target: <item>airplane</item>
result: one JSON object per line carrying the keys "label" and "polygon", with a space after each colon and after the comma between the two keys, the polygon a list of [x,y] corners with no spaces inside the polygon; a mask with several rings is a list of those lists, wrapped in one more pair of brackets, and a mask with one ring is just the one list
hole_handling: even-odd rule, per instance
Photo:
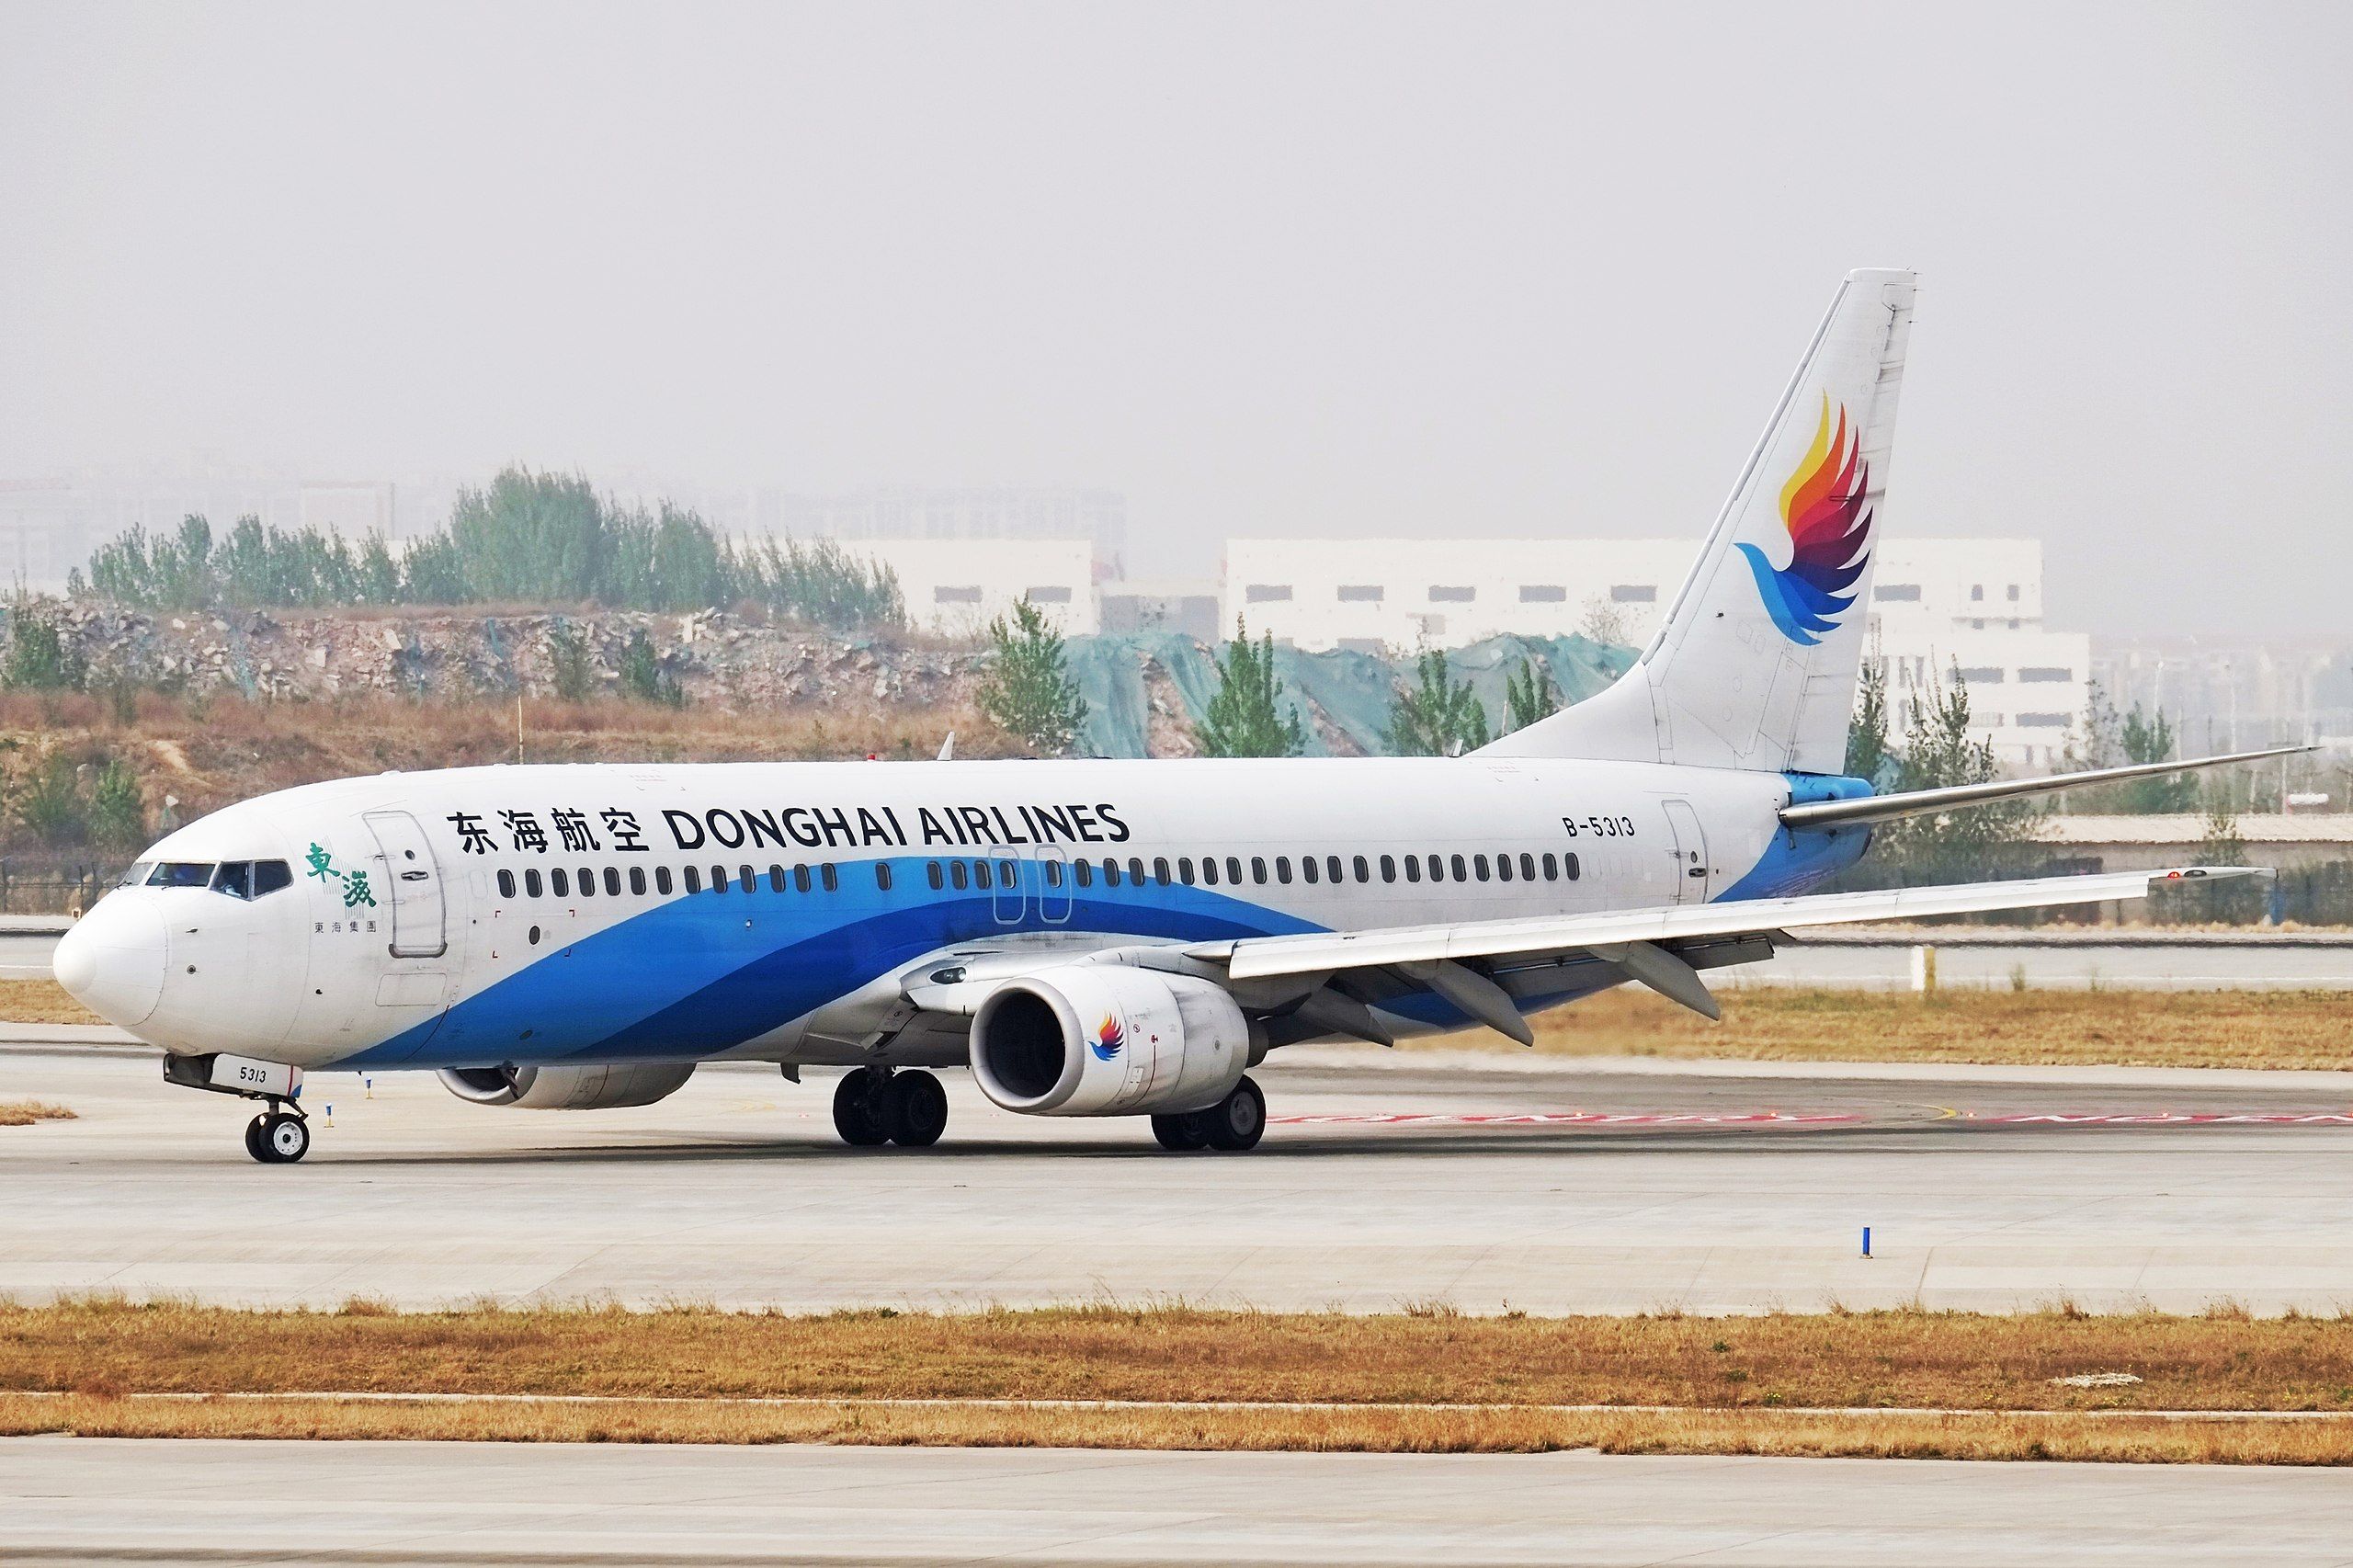
{"label": "airplane", "polygon": [[1842,772],[1916,286],[1909,271],[1848,273],[1678,592],[1635,664],[1603,691],[1463,756],[1383,759],[966,760],[481,767],[347,778],[281,790],[223,809],[160,839],[58,944],[54,975],[85,1006],[163,1050],[166,1082],[262,1102],[244,1136],[256,1161],[299,1162],[312,1143],[299,1093],[304,1070],[429,1071],[467,1102],[528,1109],[643,1107],[676,1090],[707,1061],[845,1068],[832,1103],[836,1131],[850,1145],[932,1145],[949,1119],[938,1068],[967,1067],[989,1101],[1022,1116],[1146,1117],[1164,1148],[1240,1152],[1258,1143],[1267,1113],[1250,1070],[1288,1044],[1333,1038],[1381,1042],[1483,1025],[1529,1044],[1528,1016],[1631,982],[1714,1018],[1705,971],[1769,959],[1784,933],[1811,926],[2140,898],[2157,881],[2246,873],[2211,867],[1839,893],[1808,892],[1862,857],[1877,823],[2098,783],[2266,757],[2296,747],[1886,795]]}

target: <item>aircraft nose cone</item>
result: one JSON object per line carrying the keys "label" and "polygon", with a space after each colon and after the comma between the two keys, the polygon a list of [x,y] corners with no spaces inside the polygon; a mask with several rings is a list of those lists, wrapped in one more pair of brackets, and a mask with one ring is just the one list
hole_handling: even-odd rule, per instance
{"label": "aircraft nose cone", "polygon": [[145,1020],[158,1006],[165,970],[165,928],[159,914],[151,905],[109,896],[64,933],[55,950],[51,967],[57,982],[82,1005],[118,1026],[131,1028]]}

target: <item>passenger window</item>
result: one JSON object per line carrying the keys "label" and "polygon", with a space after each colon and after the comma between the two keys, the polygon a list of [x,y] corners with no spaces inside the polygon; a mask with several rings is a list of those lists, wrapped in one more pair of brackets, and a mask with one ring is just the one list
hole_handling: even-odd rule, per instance
{"label": "passenger window", "polygon": [[1263,885],[1267,880],[1267,863],[1262,857],[1254,857],[1251,860],[1252,880],[1256,883]]}
{"label": "passenger window", "polygon": [[1224,859],[1228,882],[1237,885],[1241,884],[1244,879],[1239,858],[1229,856]]}
{"label": "passenger window", "polygon": [[796,890],[804,893],[811,891],[811,877],[809,868],[804,864],[798,864],[793,869],[793,884]]}
{"label": "passenger window", "polygon": [[1458,882],[1466,881],[1468,878],[1465,858],[1460,854],[1455,854],[1450,857],[1450,869],[1453,880]]}
{"label": "passenger window", "polygon": [[767,877],[771,892],[780,893],[787,892],[787,873],[781,865],[772,863],[767,871]]}
{"label": "passenger window", "polygon": [[620,896],[621,891],[620,871],[617,868],[608,867],[603,870],[603,881],[606,892],[610,896]]}
{"label": "passenger window", "polygon": [[998,863],[1001,885],[1006,888],[1016,888],[1018,884],[1017,863],[1011,860],[1003,860]]}
{"label": "passenger window", "polygon": [[211,882],[214,891],[240,900],[250,900],[253,862],[226,862],[220,866]]}
{"label": "passenger window", "polygon": [[729,878],[727,869],[722,865],[713,865],[710,869],[710,891],[716,893],[726,893],[729,890]]}
{"label": "passenger window", "polygon": [[563,898],[570,896],[568,873],[563,868],[554,868],[549,871],[550,887],[554,897]]}
{"label": "passenger window", "polygon": [[838,890],[838,874],[835,863],[823,863],[820,868],[820,882],[824,892],[834,892]]}
{"label": "passenger window", "polygon": [[645,871],[642,866],[631,866],[628,873],[631,894],[641,896],[646,892],[647,889]]}
{"label": "passenger window", "polygon": [[[1419,883],[1422,880],[1421,861],[1419,856],[1409,854],[1404,858],[1404,869],[1406,881],[1410,883]],[[1384,870],[1388,858],[1384,857]]]}
{"label": "passenger window", "polygon": [[661,866],[654,869],[655,888],[658,893],[665,896],[672,894],[674,888],[671,868]]}
{"label": "passenger window", "polygon": [[1291,867],[1288,856],[1278,856],[1275,861],[1275,868],[1278,882],[1288,885],[1291,880]]}
{"label": "passenger window", "polygon": [[1142,859],[1139,857],[1131,857],[1127,863],[1127,870],[1130,881],[1133,885],[1142,886],[1145,881],[1145,874]]}
{"label": "passenger window", "polygon": [[1527,852],[1521,852],[1518,858],[1521,880],[1532,881],[1537,879],[1533,856]]}
{"label": "passenger window", "polygon": [[756,891],[757,877],[754,866],[743,865],[738,868],[739,873],[739,885],[743,893],[751,894]]}
{"label": "passenger window", "polygon": [[1558,864],[1555,855],[1552,852],[1545,852],[1541,858],[1543,879],[1549,881],[1558,880]]}
{"label": "passenger window", "polygon": [[[1337,883],[1345,881],[1342,858],[1335,855],[1326,857],[1326,867],[1328,879],[1331,882]],[[1356,880],[1361,882],[1369,880],[1367,863],[1363,856],[1354,857]]]}
{"label": "passenger window", "polygon": [[927,863],[926,873],[927,881],[932,890],[938,891],[944,887],[943,869],[940,862],[933,861]]}
{"label": "passenger window", "polygon": [[511,870],[502,869],[496,873],[496,881],[500,898],[512,901],[517,895],[517,886],[515,878]]}
{"label": "passenger window", "polygon": [[1195,878],[1194,864],[1190,857],[1179,857],[1177,862],[1178,880],[1186,886],[1194,885]]}
{"label": "passenger window", "polygon": [[962,891],[969,886],[969,875],[966,864],[960,860],[952,860],[948,863],[949,875],[955,890]]}
{"label": "passenger window", "polygon": [[1153,862],[1154,881],[1159,885],[1164,886],[1171,885],[1171,876],[1169,861],[1165,857],[1156,857]]}
{"label": "passenger window", "polygon": [[1567,852],[1563,858],[1566,879],[1573,881],[1579,880],[1581,875],[1581,868],[1579,857],[1575,852]]}
{"label": "passenger window", "polygon": [[697,867],[689,865],[682,869],[684,892],[688,894],[699,894],[701,891],[701,882],[699,870]]}
{"label": "passenger window", "polygon": [[1120,864],[1116,859],[1107,857],[1102,863],[1104,881],[1107,887],[1119,887],[1121,881]]}
{"label": "passenger window", "polygon": [[589,868],[582,868],[578,873],[577,887],[580,897],[593,897],[597,890],[597,881],[594,869]]}
{"label": "passenger window", "polygon": [[1300,863],[1302,875],[1305,881],[1312,884],[1320,881],[1320,872],[1317,858],[1313,856],[1302,856]]}
{"label": "passenger window", "polygon": [[1495,870],[1498,881],[1508,881],[1513,880],[1513,866],[1511,855],[1499,853],[1495,858]]}
{"label": "passenger window", "polygon": [[1063,863],[1057,860],[1049,860],[1044,863],[1043,873],[1046,885],[1051,888],[1060,888],[1064,881]]}
{"label": "passenger window", "polygon": [[541,896],[543,890],[540,872],[535,868],[525,869],[524,876],[524,883],[526,893],[529,898],[536,899]]}
{"label": "passenger window", "polygon": [[889,862],[877,860],[874,864],[875,880],[878,890],[888,892],[892,887],[892,873]]}
{"label": "passenger window", "polygon": [[1213,857],[1203,857],[1200,863],[1200,876],[1204,885],[1216,886],[1220,880],[1218,860]]}
{"label": "passenger window", "polygon": [[972,871],[975,887],[984,890],[991,889],[993,885],[993,874],[990,861],[984,859],[972,862]]}
{"label": "passenger window", "polygon": [[[1361,855],[1353,857],[1353,868],[1356,882],[1364,883],[1370,881],[1370,868],[1367,858]],[[1384,856],[1384,880],[1392,880],[1392,870],[1387,864]]]}
{"label": "passenger window", "polygon": [[1090,861],[1080,859],[1073,863],[1073,869],[1077,887],[1087,888],[1092,886],[1093,879],[1093,865]]}

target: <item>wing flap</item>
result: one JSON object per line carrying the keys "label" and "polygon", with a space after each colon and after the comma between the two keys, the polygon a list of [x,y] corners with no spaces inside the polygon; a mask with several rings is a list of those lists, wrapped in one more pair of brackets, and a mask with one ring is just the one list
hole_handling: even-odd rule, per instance
{"label": "wing flap", "polygon": [[1234,980],[1387,965],[1404,965],[1730,936],[1859,922],[1899,921],[1951,915],[2137,899],[2167,881],[2265,874],[2259,869],[2189,867],[2145,872],[2112,873],[1663,907],[1570,916],[1471,922],[1241,939],[1187,949],[1189,956],[1224,964]]}

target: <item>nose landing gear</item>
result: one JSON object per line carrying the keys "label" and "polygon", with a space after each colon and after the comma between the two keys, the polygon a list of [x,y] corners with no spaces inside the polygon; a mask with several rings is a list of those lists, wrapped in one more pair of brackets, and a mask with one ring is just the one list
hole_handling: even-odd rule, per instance
{"label": "nose landing gear", "polygon": [[306,1119],[299,1114],[275,1110],[256,1117],[247,1126],[244,1139],[248,1154],[258,1163],[293,1163],[301,1160],[310,1148],[311,1137]]}

